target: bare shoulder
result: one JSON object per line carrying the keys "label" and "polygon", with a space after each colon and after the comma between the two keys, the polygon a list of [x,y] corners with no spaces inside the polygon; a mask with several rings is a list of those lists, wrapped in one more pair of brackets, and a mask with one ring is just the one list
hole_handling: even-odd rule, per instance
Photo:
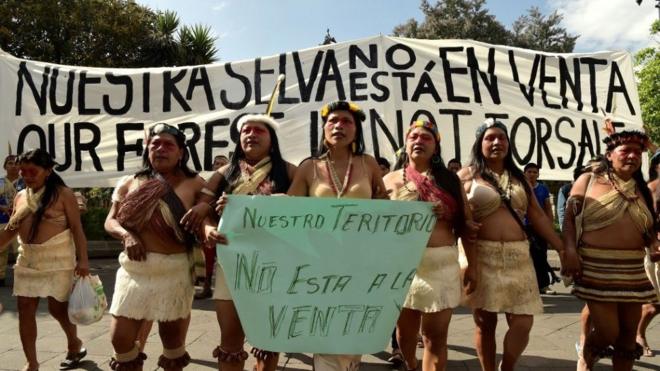
{"label": "bare shoulder", "polygon": [[298,166],[296,171],[299,172],[305,173],[306,172],[313,171],[313,167],[316,166],[316,162],[314,158],[310,157],[311,158],[304,159]]}
{"label": "bare shoulder", "polygon": [[119,179],[115,188],[115,193],[118,195],[122,197],[128,194],[129,191],[134,181],[136,181],[135,177],[132,175],[126,175]]}
{"label": "bare shoulder", "polygon": [[472,166],[468,166],[461,169],[457,172],[457,175],[461,182],[465,183],[474,180],[474,173],[473,168]]}
{"label": "bare shoulder", "polygon": [[294,176],[298,168],[298,167],[289,162],[285,161],[286,164],[287,174],[289,178],[289,179],[293,179]]}
{"label": "bare shoulder", "polygon": [[363,154],[362,156],[366,164],[370,167],[374,167],[379,169],[379,166],[376,160],[373,156],[367,154]]}
{"label": "bare shoulder", "polygon": [[60,197],[67,201],[70,200],[76,200],[76,198],[73,190],[70,188],[66,186],[58,186],[58,192]]}
{"label": "bare shoulder", "polygon": [[398,188],[398,186],[402,185],[402,177],[403,171],[404,170],[400,169],[399,170],[393,171],[387,174],[383,177],[383,181],[387,189],[393,189]]}
{"label": "bare shoulder", "polygon": [[570,196],[584,196],[588,185],[593,175],[592,173],[586,173],[579,176],[576,180],[571,188]]}
{"label": "bare shoulder", "polygon": [[206,187],[206,182],[199,174],[194,177],[191,177],[186,179],[187,183],[187,187],[188,186],[192,188],[196,191],[198,191],[205,187]]}
{"label": "bare shoulder", "polygon": [[653,193],[654,195],[658,188],[658,184],[659,180],[657,179],[654,180],[648,183],[648,186],[652,193]]}

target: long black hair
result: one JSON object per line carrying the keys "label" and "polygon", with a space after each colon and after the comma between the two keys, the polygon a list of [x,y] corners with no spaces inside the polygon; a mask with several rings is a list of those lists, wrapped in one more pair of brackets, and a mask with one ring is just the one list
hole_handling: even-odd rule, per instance
{"label": "long black hair", "polygon": [[[464,232],[466,223],[464,199],[462,193],[462,184],[456,173],[449,170],[446,166],[440,154],[441,150],[440,143],[434,133],[427,128],[423,128],[433,135],[436,145],[436,151],[430,161],[430,169],[436,186],[449,193],[454,199],[457,205],[457,209],[452,222],[455,230],[458,235]],[[394,170],[405,169],[409,161],[405,147],[399,150]]]}
{"label": "long black hair", "polygon": [[648,181],[650,182],[656,180],[658,177],[658,173],[657,168],[660,163],[660,153],[656,153],[651,159],[649,167],[649,177]]}
{"label": "long black hair", "polygon": [[505,125],[498,121],[494,121],[491,125],[483,130],[478,130],[477,134],[478,134],[471,151],[472,156],[470,166],[474,169],[473,171],[490,184],[496,186],[498,183],[496,179],[486,171],[488,168],[487,164],[482,152],[482,142],[488,129],[492,128],[496,128],[504,132],[508,143],[508,149],[504,159],[504,168],[509,171],[511,177],[517,180],[523,187],[527,195],[528,199],[532,196],[532,191],[530,186],[523,173],[514,162],[512,154],[512,145]]}
{"label": "long black hair", "polygon": [[[291,182],[288,175],[287,163],[283,158],[281,154],[278,137],[274,129],[269,124],[264,124],[270,135],[271,141],[271,146],[269,154],[272,167],[268,176],[273,185],[273,193],[285,193],[287,192]],[[241,146],[240,137],[238,142],[237,142],[230,160],[229,165],[216,190],[216,195],[221,195],[224,191],[233,189],[241,174],[240,161],[245,158],[245,153]]]}
{"label": "long black hair", "polygon": [[62,178],[55,172],[54,168],[57,164],[49,153],[42,149],[38,148],[25,152],[18,156],[17,160],[17,164],[31,164],[47,170],[51,170],[51,173],[46,177],[44,185],[44,192],[35,212],[31,227],[28,241],[32,243],[37,233],[38,227],[48,206],[57,201],[60,187],[67,187]]}
{"label": "long black hair", "polygon": [[178,164],[178,167],[184,174],[188,178],[194,177],[198,174],[187,166],[187,164],[190,156],[185,143],[186,138],[182,131],[171,125],[163,123],[159,123],[151,127],[149,130],[145,148],[142,155],[142,168],[135,175],[135,177],[146,176],[150,178],[154,177],[156,173],[149,159],[149,145],[153,136],[161,134],[167,134],[172,135],[175,139],[178,147],[183,150],[183,156],[181,160]]}
{"label": "long black hair", "polygon": [[331,112],[338,111],[345,111],[350,113],[354,120],[356,127],[355,138],[353,144],[354,148],[351,149],[354,155],[360,155],[364,154],[366,147],[365,145],[362,124],[366,117],[363,111],[353,103],[345,101],[338,101],[327,104],[321,109],[321,116],[323,123],[318,147],[315,153],[315,157],[320,157],[329,151],[326,144],[324,128]]}

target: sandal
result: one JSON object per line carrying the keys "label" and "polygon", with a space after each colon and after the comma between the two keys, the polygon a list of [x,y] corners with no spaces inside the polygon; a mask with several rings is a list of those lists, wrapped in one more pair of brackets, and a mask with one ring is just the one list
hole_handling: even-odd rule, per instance
{"label": "sandal", "polygon": [[648,346],[643,346],[643,351],[642,356],[647,357],[654,357],[654,351]]}
{"label": "sandal", "polygon": [[59,370],[67,370],[77,368],[79,365],[81,360],[87,355],[87,351],[85,348],[81,348],[79,352],[74,354],[75,353],[67,353],[65,360],[60,363]]}
{"label": "sandal", "polygon": [[394,365],[393,366],[398,368],[400,366],[404,363],[404,359],[400,349],[397,348],[392,351],[391,356],[386,361],[390,363]]}

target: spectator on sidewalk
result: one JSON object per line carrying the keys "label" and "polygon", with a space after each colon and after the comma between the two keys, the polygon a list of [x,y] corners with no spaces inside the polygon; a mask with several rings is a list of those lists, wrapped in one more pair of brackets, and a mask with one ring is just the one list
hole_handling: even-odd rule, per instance
{"label": "spectator on sidewalk", "polygon": [[[559,282],[559,279],[554,272],[547,260],[547,243],[541,236],[536,233],[532,232],[534,244],[534,246],[530,246],[538,285],[541,293],[550,294],[556,293],[549,288],[552,283]],[[534,163],[528,163],[524,168],[524,173],[525,177],[531,186],[538,203],[541,207],[549,220],[554,224],[554,214],[552,208],[552,203],[549,190],[546,185],[538,181],[540,167]],[[530,221],[526,220],[527,224]]]}
{"label": "spectator on sidewalk", "polygon": [[[6,173],[5,177],[0,178],[0,230],[3,229],[8,222],[12,212],[14,196],[20,191],[25,188],[24,182],[19,173],[19,169],[16,160],[17,156],[13,155],[8,155],[4,161],[3,167]],[[0,254],[0,287],[5,286],[8,258],[10,249],[5,249]],[[10,242],[12,252],[16,253],[18,245],[16,238]]]}

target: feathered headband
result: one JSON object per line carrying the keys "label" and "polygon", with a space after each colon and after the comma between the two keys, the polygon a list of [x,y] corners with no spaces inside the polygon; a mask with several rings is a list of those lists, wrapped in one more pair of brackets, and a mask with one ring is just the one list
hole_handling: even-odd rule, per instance
{"label": "feathered headband", "polygon": [[433,123],[429,121],[423,120],[417,120],[413,122],[412,122],[406,134],[406,138],[410,132],[411,131],[416,128],[424,128],[432,132],[436,138],[437,142],[441,142],[441,136],[439,132],[438,127]]}
{"label": "feathered headband", "polygon": [[508,130],[506,126],[500,121],[498,121],[493,118],[488,118],[478,127],[475,133],[476,138],[477,138],[481,137],[484,132],[488,129],[493,128],[498,128],[504,131],[507,136],[508,136]]}
{"label": "feathered headband", "polygon": [[611,151],[619,146],[632,143],[640,145],[643,151],[648,149],[650,142],[649,137],[643,132],[635,130],[624,130],[620,132],[616,132],[613,124],[611,118],[606,118],[604,121],[604,125],[603,130],[609,135],[603,139],[603,142],[606,146],[606,151]]}
{"label": "feathered headband", "polygon": [[366,119],[366,115],[358,105],[352,102],[346,101],[336,101],[327,104],[322,107],[320,112],[322,120],[325,122],[331,112],[339,110],[348,111],[352,113],[356,120],[360,122],[360,123]]}

